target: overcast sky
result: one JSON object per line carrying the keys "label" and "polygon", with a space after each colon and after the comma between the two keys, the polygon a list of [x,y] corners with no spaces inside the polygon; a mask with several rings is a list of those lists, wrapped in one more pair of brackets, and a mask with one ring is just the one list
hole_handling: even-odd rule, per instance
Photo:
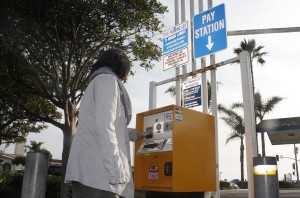
{"label": "overcast sky", "polygon": [[[233,48],[239,47],[240,42],[244,39],[255,39],[257,44],[265,46],[264,50],[269,53],[265,58],[266,64],[261,66],[254,62],[254,77],[256,90],[259,90],[264,100],[274,96],[280,96],[285,98],[275,109],[271,114],[266,115],[265,119],[292,117],[298,117],[300,96],[299,90],[300,80],[299,76],[300,72],[299,62],[300,48],[300,32],[294,33],[268,34],[263,35],[229,36],[227,40],[228,44],[227,49],[216,53],[216,63],[229,59],[234,57]],[[249,1],[243,0],[213,0],[213,7],[224,3],[226,16],[227,31],[253,29],[279,28],[290,27],[300,27],[300,0],[253,0]],[[130,79],[126,85],[132,100],[134,114],[148,110],[149,102],[148,98],[149,92],[149,82],[154,81],[158,82],[175,76],[175,69],[163,71],[162,66],[162,61],[159,61],[154,69],[147,72],[135,66],[136,75]],[[221,119],[218,120],[219,148],[219,159],[221,175],[221,179],[232,180],[230,179],[240,178],[240,164],[239,155],[240,141],[238,140],[224,144],[230,132],[230,130]],[[217,99],[218,103],[228,107],[234,102],[242,102],[241,74],[238,64],[231,64],[219,68],[216,73],[217,77],[217,81],[221,83],[218,88]],[[29,134],[28,141],[33,140],[40,142],[44,142],[43,146],[53,154],[54,158],[61,159],[62,145],[63,136],[61,131],[51,125],[48,129],[38,134]],[[272,146],[266,135],[266,154],[270,156],[281,155],[288,157],[294,158],[293,151],[293,145]],[[175,100],[164,92],[172,83],[158,87],[157,102],[157,108],[175,103]],[[171,28],[175,25],[174,8],[174,0],[160,0],[163,4],[169,6],[169,13],[165,14],[163,19],[165,26],[165,30]],[[292,165],[293,161],[285,158],[278,161],[279,179],[283,180],[284,174],[292,172]],[[187,10],[186,18],[189,22],[189,1],[187,0],[186,8]],[[135,115],[130,125],[135,128]],[[197,6],[199,6],[195,0],[195,12],[199,13]],[[9,153],[13,152],[13,148],[11,147],[5,152]],[[208,9],[205,1],[204,6],[204,10]],[[198,69],[201,60],[197,60]],[[191,71],[191,66],[188,64],[188,71]],[[210,79],[209,71],[206,76]],[[207,58],[207,63],[209,66],[209,58]]]}

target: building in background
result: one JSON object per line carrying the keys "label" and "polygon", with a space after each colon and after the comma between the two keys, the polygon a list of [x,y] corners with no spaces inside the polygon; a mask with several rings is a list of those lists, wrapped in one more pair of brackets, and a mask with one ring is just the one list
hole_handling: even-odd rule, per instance
{"label": "building in background", "polygon": [[5,151],[0,150],[0,171],[7,172],[14,172],[20,170],[24,170],[25,167],[22,165],[16,165],[12,164],[13,160],[17,157],[19,156],[21,157],[25,157],[25,142],[21,143],[19,143],[15,144],[15,149],[14,154],[10,154],[3,152]]}

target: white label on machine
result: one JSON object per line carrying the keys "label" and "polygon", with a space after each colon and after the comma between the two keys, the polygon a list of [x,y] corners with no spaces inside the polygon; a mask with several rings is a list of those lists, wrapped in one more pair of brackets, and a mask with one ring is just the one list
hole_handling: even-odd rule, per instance
{"label": "white label on machine", "polygon": [[175,111],[175,119],[179,121],[182,121],[183,120],[182,111],[180,108],[176,108]]}
{"label": "white label on machine", "polygon": [[149,169],[149,179],[158,179],[158,166],[150,166]]}
{"label": "white label on machine", "polygon": [[164,122],[158,122],[154,124],[154,133],[156,134],[160,134],[164,133]]}
{"label": "white label on machine", "polygon": [[165,114],[164,115],[164,122],[172,122],[173,118],[172,117],[172,113],[167,113]]}

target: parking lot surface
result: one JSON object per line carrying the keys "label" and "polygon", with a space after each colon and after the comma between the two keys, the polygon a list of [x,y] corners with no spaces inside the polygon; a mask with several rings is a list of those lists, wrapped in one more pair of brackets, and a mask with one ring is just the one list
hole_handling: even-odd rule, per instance
{"label": "parking lot surface", "polygon": [[[248,198],[248,190],[244,190],[245,189],[241,190],[221,190],[220,193],[220,197],[223,198]],[[300,198],[300,189],[280,189],[280,198]]]}

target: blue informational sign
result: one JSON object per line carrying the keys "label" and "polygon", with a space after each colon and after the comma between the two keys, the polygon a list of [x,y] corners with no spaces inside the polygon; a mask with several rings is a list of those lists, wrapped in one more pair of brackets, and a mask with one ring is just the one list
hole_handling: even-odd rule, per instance
{"label": "blue informational sign", "polygon": [[189,108],[190,108],[202,105],[201,104],[201,85],[197,85],[197,86],[189,88],[184,90],[184,107]]}
{"label": "blue informational sign", "polygon": [[225,16],[225,8],[224,3],[220,5],[194,16],[193,38],[194,42],[194,58],[197,58],[205,56],[227,48],[227,36]]}
{"label": "blue informational sign", "polygon": [[201,105],[202,105],[201,85],[201,78],[199,77],[197,77],[183,82],[183,91],[184,107],[189,108],[197,107]]}
{"label": "blue informational sign", "polygon": [[164,32],[163,39],[163,54],[164,56],[169,54],[180,50],[188,47],[188,22],[186,21],[182,23],[177,25],[174,27]]}

